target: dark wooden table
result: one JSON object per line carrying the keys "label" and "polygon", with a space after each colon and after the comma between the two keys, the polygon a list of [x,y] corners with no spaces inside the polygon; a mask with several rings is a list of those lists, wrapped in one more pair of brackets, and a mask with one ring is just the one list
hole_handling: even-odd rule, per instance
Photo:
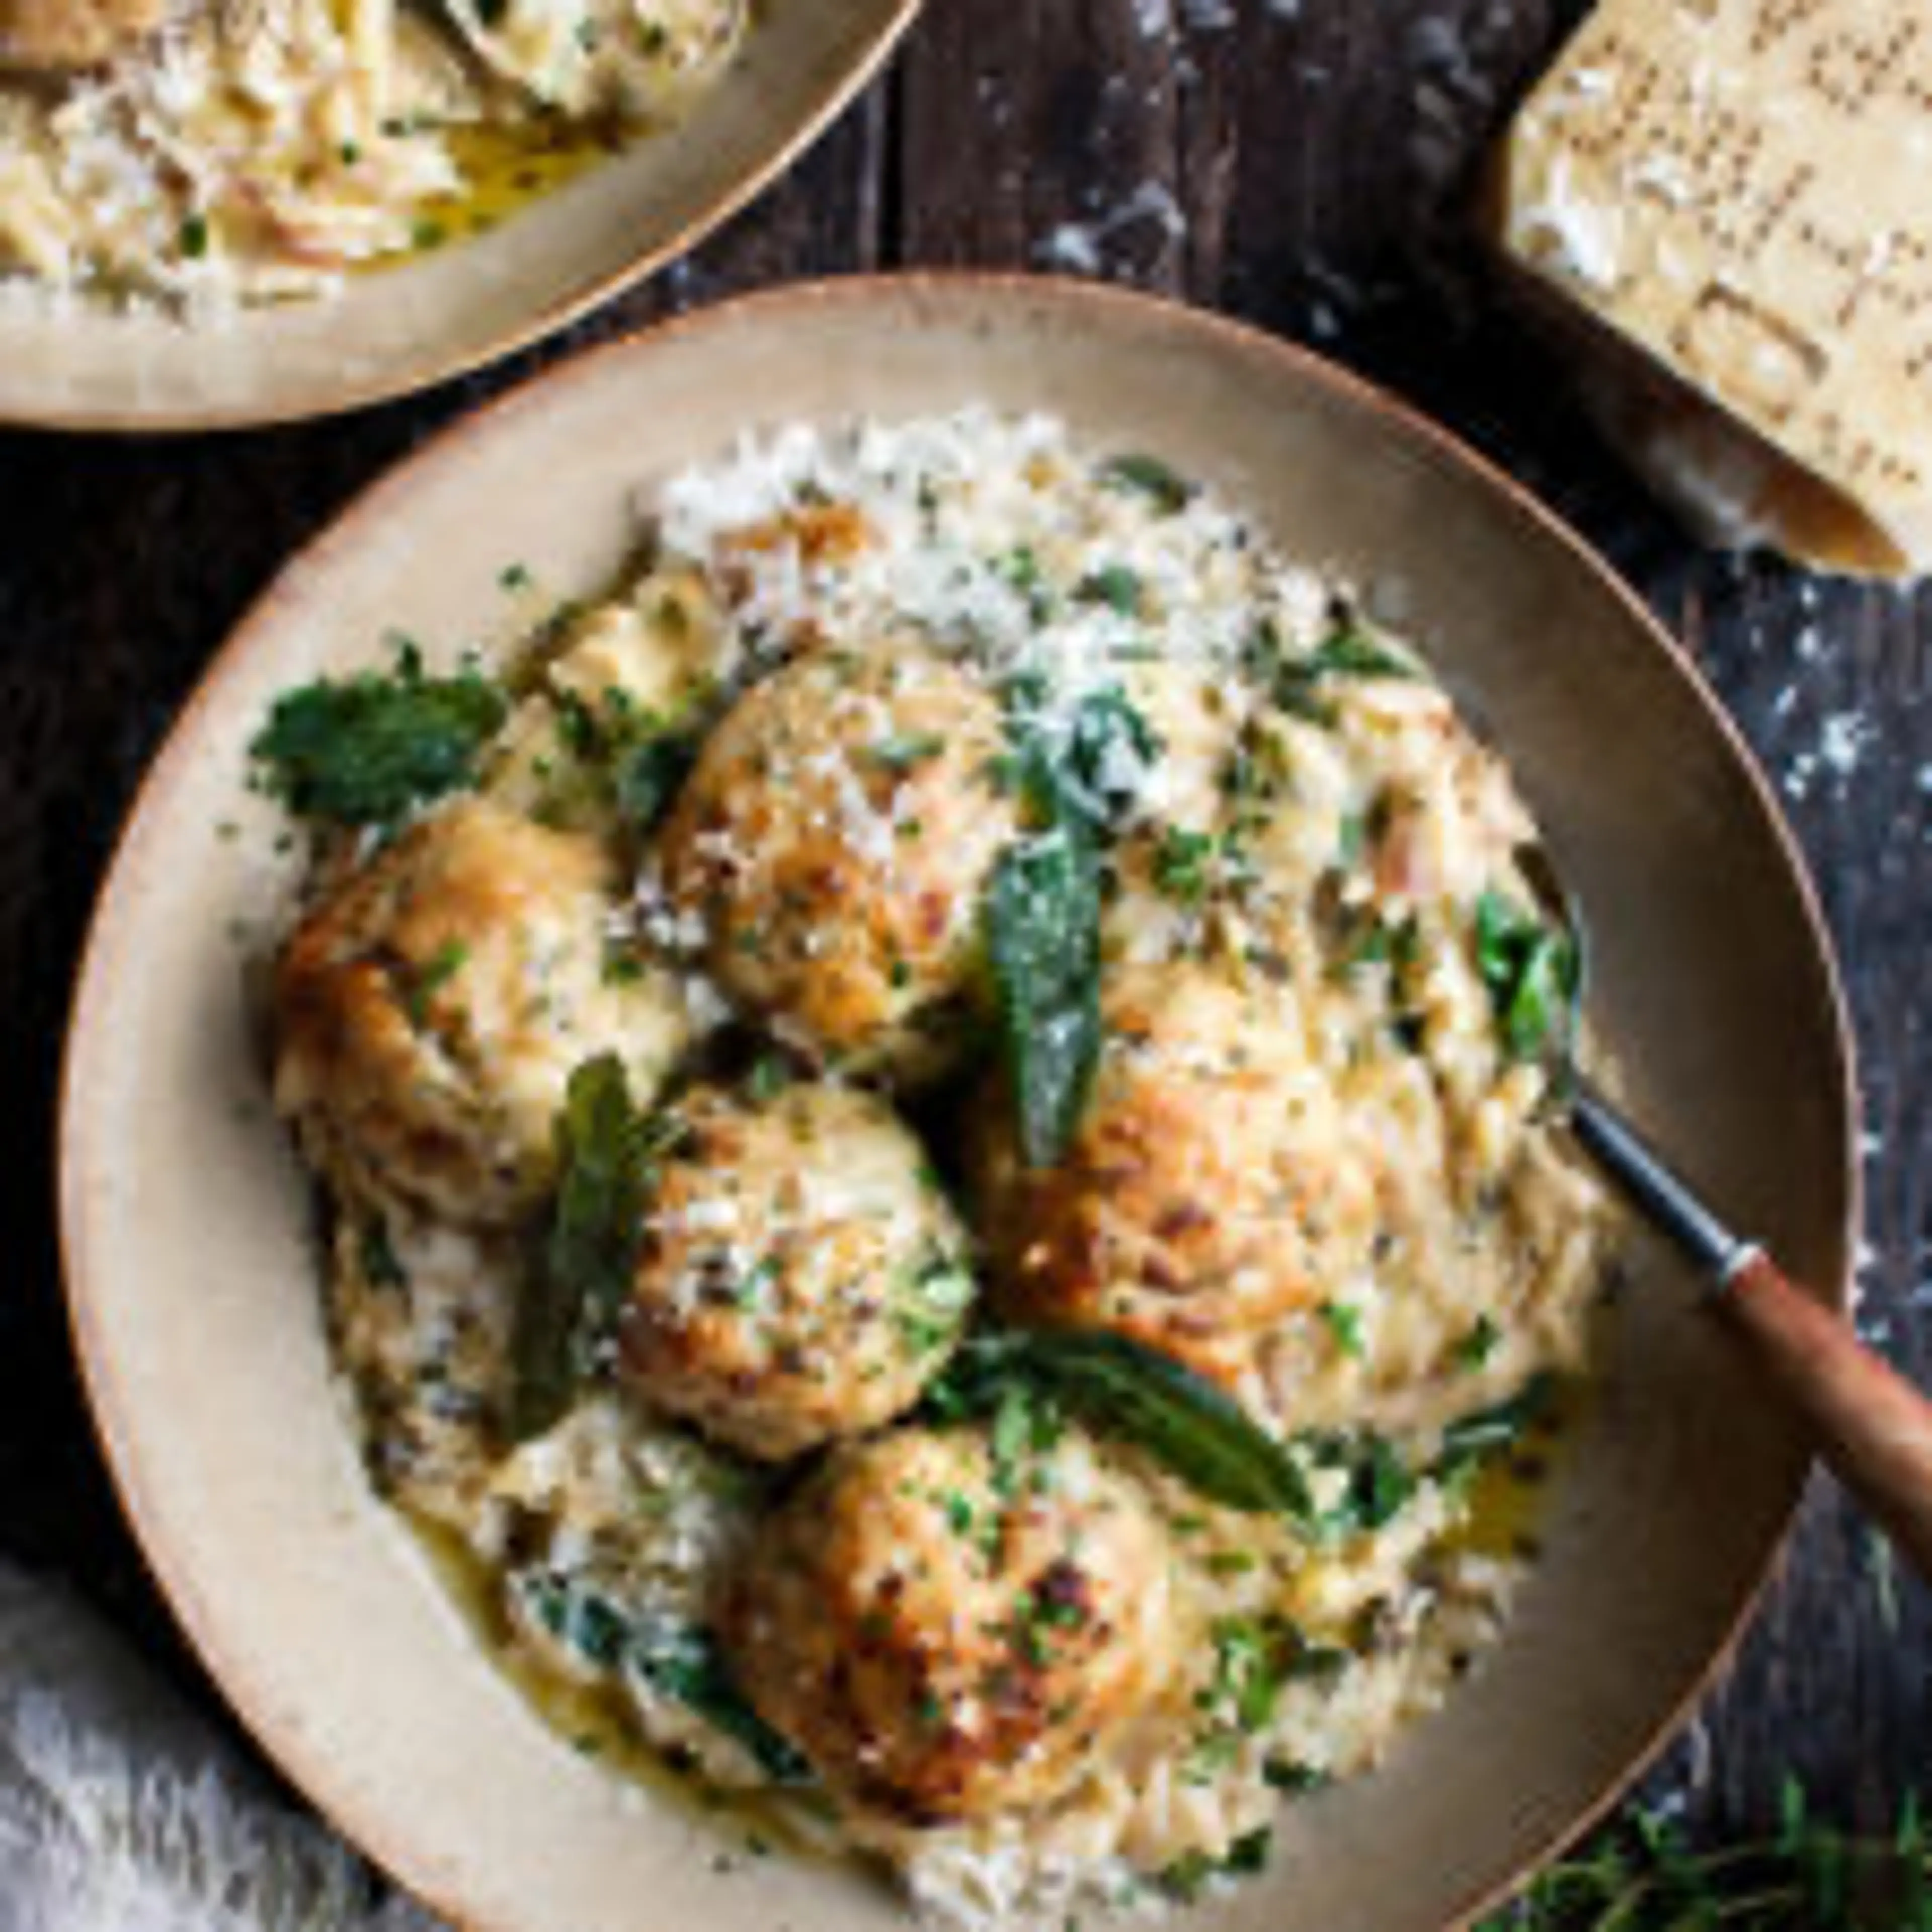
{"label": "dark wooden table", "polygon": [[[1419,403],[1523,478],[1610,555],[1696,652],[1772,772],[1815,868],[1845,962],[1864,1054],[1870,1204],[1863,1324],[1906,1367],[1932,1377],[1932,599],[1813,580],[1771,561],[1734,562],[1699,551],[1646,496],[1567,400],[1564,376],[1504,312],[1463,219],[1472,168],[1583,5],[1562,0],[934,0],[898,61],[789,180],[673,272],[555,344],[450,389],[340,421],[255,435],[164,442],[0,434],[0,1061],[7,1073],[0,1171],[8,1271],[0,1306],[0,1552],[70,1576],[144,1648],[214,1706],[144,1576],[106,1481],[76,1394],[59,1301],[50,1152],[59,1037],[87,909],[137,775],[214,646],[281,560],[362,484],[459,411],[579,344],[740,290],[792,278],[904,266],[965,264],[1102,274],[1216,306],[1318,346]],[[1877,1825],[1914,1780],[1932,1784],[1932,1609],[1832,1492],[1820,1486],[1788,1568],[1736,1667],[1652,1786],[1681,1798],[1700,1836],[1762,1821],[1791,1772],[1842,1819]]]}

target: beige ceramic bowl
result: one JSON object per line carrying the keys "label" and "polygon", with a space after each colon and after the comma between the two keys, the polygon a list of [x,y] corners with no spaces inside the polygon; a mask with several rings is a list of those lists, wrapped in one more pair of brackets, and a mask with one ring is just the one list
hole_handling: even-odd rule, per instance
{"label": "beige ceramic bowl", "polygon": [[[1603,1029],[1624,1066],[1634,1106],[1726,1208],[1814,1282],[1844,1283],[1856,1202],[1848,1050],[1826,941],[1792,847],[1738,741],[1683,657],[1601,567],[1530,502],[1438,434],[1354,382],[1269,338],[1143,298],[1053,283],[942,278],[845,283],[736,303],[585,358],[457,428],[365,496],[286,571],[219,659],[147,783],[99,910],[73,1024],[63,1132],[63,1210],[74,1319],[100,1429],[143,1546],[206,1664],[263,1743],[311,1797],[394,1874],[461,1923],[508,1932],[859,1932],[898,1922],[886,1892],[854,1876],[769,1859],[716,1872],[717,1828],[573,1755],[491,1671],[399,1526],[368,1492],[329,1381],[302,1180],[271,1124],[239,996],[232,922],[266,918],[279,883],[265,818],[238,802],[243,749],[274,693],[294,680],[369,660],[390,628],[453,644],[501,621],[500,569],[521,562],[559,589],[595,585],[626,547],[638,490],[759,425],[993,404],[1058,411],[1102,445],[1153,449],[1228,490],[1306,558],[1355,574],[1405,618],[1507,752],[1594,920]],[[1801,1444],[1664,1257],[1640,1252],[1605,1382],[1548,1526],[1547,1551],[1504,1645],[1378,1775],[1301,1804],[1284,1819],[1274,1872],[1200,1922],[1276,1932],[1425,1932],[1490,1894],[1607,1802],[1679,1719],[1722,1655],[1772,1564],[1804,1472]]]}
{"label": "beige ceramic bowl", "polygon": [[254,425],[313,417],[415,390],[459,374],[554,330],[691,246],[740,207],[794,158],[873,73],[916,11],[920,0],[754,0],[754,24],[734,66],[683,123],[580,176],[482,236],[351,280],[339,297],[247,310],[231,321],[190,328],[164,316],[93,312],[37,316],[26,304],[0,308],[0,422],[80,430],[184,430]]}

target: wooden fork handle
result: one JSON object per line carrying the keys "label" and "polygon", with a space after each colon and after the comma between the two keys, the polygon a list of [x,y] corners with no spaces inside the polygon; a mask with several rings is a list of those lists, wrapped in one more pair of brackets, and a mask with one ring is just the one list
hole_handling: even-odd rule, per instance
{"label": "wooden fork handle", "polygon": [[1753,1254],[1736,1270],[1718,1304],[1749,1341],[1778,1385],[1813,1428],[1820,1454],[1844,1484],[1892,1536],[1922,1578],[1932,1582],[1932,1402],[1858,1339],[1850,1324],[1789,1280],[1762,1254]]}

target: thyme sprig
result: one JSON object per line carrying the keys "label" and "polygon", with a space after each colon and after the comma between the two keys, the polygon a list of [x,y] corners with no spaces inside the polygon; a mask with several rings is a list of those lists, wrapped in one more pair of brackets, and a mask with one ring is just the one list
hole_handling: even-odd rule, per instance
{"label": "thyme sprig", "polygon": [[1778,1829],[1766,1837],[1708,1849],[1694,1846],[1681,1825],[1652,1810],[1636,1809],[1538,1874],[1514,1901],[1478,1924],[1474,1932],[1932,1932],[1932,1849],[1916,1793],[1906,1795],[1889,1834],[1850,1834],[1815,1815],[1798,1781],[1786,1780]]}

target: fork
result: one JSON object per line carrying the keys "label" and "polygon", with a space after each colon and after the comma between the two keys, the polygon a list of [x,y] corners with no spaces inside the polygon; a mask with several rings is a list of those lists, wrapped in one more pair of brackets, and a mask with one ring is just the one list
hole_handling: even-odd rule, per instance
{"label": "fork", "polygon": [[1760,1243],[1732,1229],[1618,1109],[1580,1072],[1573,1058],[1584,977],[1585,937],[1576,908],[1545,850],[1532,845],[1518,853],[1520,871],[1535,897],[1561,926],[1574,948],[1569,1024],[1552,1028],[1544,1052],[1552,1064],[1552,1089],[1578,1143],[1650,1222],[1675,1244],[1707,1282],[1708,1304],[1740,1339],[1810,1432],[1816,1452],[1861,1505],[1889,1534],[1922,1579],[1932,1582],[1932,1401],[1858,1338],[1850,1320],[1782,1272]]}

